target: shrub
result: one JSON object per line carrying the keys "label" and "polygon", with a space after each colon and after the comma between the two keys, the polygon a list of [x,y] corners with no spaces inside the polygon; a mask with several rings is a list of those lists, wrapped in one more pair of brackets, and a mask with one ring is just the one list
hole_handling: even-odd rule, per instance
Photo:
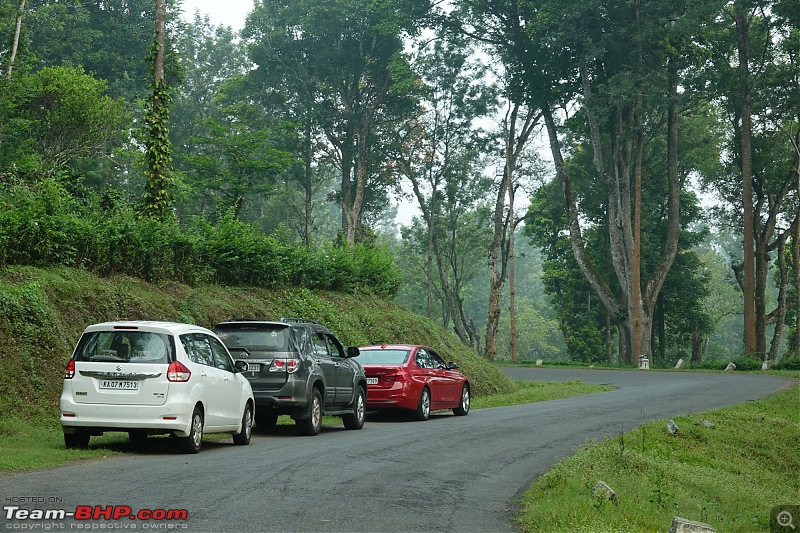
{"label": "shrub", "polygon": [[400,274],[389,251],[373,245],[339,246],[333,244],[314,250],[263,234],[229,214],[215,225],[197,218],[182,226],[176,220],[160,221],[140,216],[130,204],[118,200],[110,205],[91,193],[79,202],[55,179],[42,181],[33,187],[0,183],[0,264],[40,266],[62,265],[82,267],[102,275],[127,275],[150,281],[175,280],[194,285],[212,282],[224,285],[274,287],[289,285],[314,289],[394,295],[399,284]]}
{"label": "shrub", "polygon": [[800,357],[794,357],[792,358],[785,358],[773,366],[773,369],[780,370],[789,370],[800,371]]}

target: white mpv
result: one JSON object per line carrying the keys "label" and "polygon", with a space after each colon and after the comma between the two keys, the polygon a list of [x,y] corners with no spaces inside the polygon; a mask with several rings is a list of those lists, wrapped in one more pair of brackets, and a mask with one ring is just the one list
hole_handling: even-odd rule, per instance
{"label": "white mpv", "polygon": [[254,398],[249,381],[241,374],[247,363],[235,363],[224,345],[212,331],[194,325],[166,322],[142,321],[125,321],[90,325],[83,333],[67,366],[60,403],[60,422],[63,428],[65,444],[69,449],[87,447],[90,436],[102,435],[106,431],[128,432],[130,440],[139,445],[148,435],[173,434],[184,453],[197,453],[201,447],[203,433],[231,432],[235,444],[249,445],[254,415]]}

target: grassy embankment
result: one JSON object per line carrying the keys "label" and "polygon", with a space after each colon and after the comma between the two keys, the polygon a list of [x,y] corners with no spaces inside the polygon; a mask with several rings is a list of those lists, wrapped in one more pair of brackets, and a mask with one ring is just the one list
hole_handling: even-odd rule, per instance
{"label": "grassy embankment", "polygon": [[[475,398],[473,407],[505,405],[550,399],[605,389],[591,384],[521,384],[510,381],[501,370],[485,361],[436,324],[390,301],[369,295],[317,292],[301,289],[276,290],[211,286],[191,287],[177,283],[154,285],[129,277],[101,278],[85,271],[65,268],[39,269],[27,267],[7,267],[0,272],[0,474],[55,465],[72,460],[94,458],[131,451],[124,433],[112,433],[91,440],[89,450],[65,450],[58,420],[58,403],[65,366],[82,331],[87,325],[108,320],[133,319],[170,320],[193,323],[209,327],[229,317],[249,317],[269,319],[291,316],[311,318],[325,324],[337,334],[345,345],[364,345],[385,342],[407,342],[425,344],[436,348],[445,359],[457,362],[461,370],[470,378]],[[339,419],[326,419],[326,424],[341,423]]]}
{"label": "grassy embankment", "polygon": [[[536,481],[522,499],[523,508],[518,518],[524,530],[530,532],[637,532],[668,531],[673,516],[711,524],[718,532],[770,532],[770,510],[777,505],[799,504],[800,491],[800,385],[763,400],[705,413],[673,418],[680,431],[669,436],[664,421],[648,423],[635,430],[599,444],[593,443],[561,462]],[[599,480],[605,481],[617,494],[616,500],[609,501],[593,496],[593,488]]]}

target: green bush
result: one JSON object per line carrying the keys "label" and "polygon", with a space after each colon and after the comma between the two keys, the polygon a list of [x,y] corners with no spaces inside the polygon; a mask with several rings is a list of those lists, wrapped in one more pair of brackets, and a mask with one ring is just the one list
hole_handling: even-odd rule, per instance
{"label": "green bush", "polygon": [[[736,365],[736,371],[754,371],[761,370],[762,366],[762,361],[753,358],[747,357],[735,358],[732,362]],[[727,365],[727,363],[722,365],[724,369]]]}
{"label": "green bush", "polygon": [[789,370],[800,371],[800,358],[796,357],[787,359],[785,358],[778,363],[773,366],[773,369],[778,370]]}
{"label": "green bush", "polygon": [[175,220],[163,222],[140,216],[133,206],[122,201],[104,202],[95,194],[90,193],[79,202],[55,178],[30,186],[0,183],[0,265],[26,265],[42,267],[58,265],[81,267],[102,275],[126,275],[152,282],[170,280],[191,284],[214,283],[233,286],[279,287],[289,285],[314,289],[394,295],[399,284],[400,274],[389,252],[379,247],[360,244],[355,246],[331,245],[315,250],[260,233],[252,227],[228,215],[215,224],[197,218],[184,225]]}

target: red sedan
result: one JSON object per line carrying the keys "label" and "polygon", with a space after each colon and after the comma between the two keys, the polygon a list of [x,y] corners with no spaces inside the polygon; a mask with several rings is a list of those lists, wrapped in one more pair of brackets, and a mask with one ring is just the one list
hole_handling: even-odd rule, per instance
{"label": "red sedan", "polygon": [[452,409],[455,415],[464,416],[468,414],[470,408],[471,392],[469,382],[465,375],[457,371],[458,365],[453,362],[448,364],[431,348],[418,345],[385,345],[361,347],[358,360],[365,369],[368,389],[367,409],[408,409],[414,411],[418,420],[428,420],[431,410]]}

